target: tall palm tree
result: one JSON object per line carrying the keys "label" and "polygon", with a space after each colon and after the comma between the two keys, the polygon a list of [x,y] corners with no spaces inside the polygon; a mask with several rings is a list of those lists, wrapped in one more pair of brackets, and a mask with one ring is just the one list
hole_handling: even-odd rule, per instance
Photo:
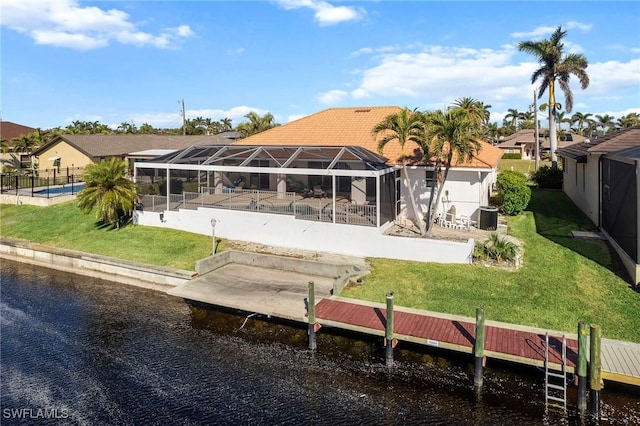
{"label": "tall palm tree", "polygon": [[382,121],[375,125],[372,131],[372,135],[377,142],[378,153],[382,154],[385,146],[391,142],[395,142],[401,147],[401,157],[402,169],[405,186],[408,187],[411,210],[415,223],[422,233],[424,233],[424,227],[423,220],[417,210],[413,190],[406,165],[407,154],[405,150],[407,142],[413,142],[422,145],[424,140],[424,123],[422,114],[414,109],[403,108],[402,110],[394,114],[389,115]]}
{"label": "tall palm tree", "polygon": [[567,33],[559,26],[548,40],[532,41],[523,41],[518,44],[519,50],[529,53],[535,56],[541,66],[532,75],[530,83],[534,84],[541,79],[537,97],[541,98],[548,88],[550,142],[552,166],[557,168],[557,156],[556,151],[557,147],[556,112],[559,106],[556,100],[556,82],[565,95],[565,108],[567,112],[571,112],[573,105],[573,95],[569,85],[570,76],[575,75],[580,82],[583,90],[589,86],[589,77],[585,71],[588,66],[588,62],[585,56],[581,54],[564,54],[564,45],[561,41]]}
{"label": "tall palm tree", "polygon": [[108,160],[88,165],[83,176],[87,186],[77,194],[78,206],[83,213],[88,214],[96,209],[96,218],[101,221],[117,228],[130,216],[133,210],[134,202],[138,201],[135,183],[125,177],[127,166],[126,161],[116,158],[112,158]]}
{"label": "tall palm tree", "polygon": [[520,112],[516,109],[508,109],[506,114],[504,118],[509,123],[517,130],[518,126],[518,120],[520,117]]}
{"label": "tall palm tree", "polygon": [[255,111],[252,111],[244,116],[250,121],[241,123],[237,127],[237,131],[241,133],[245,136],[250,136],[267,130],[274,127],[279,126],[279,124],[275,122],[275,118],[271,113],[267,113],[262,117],[258,115]]}
{"label": "tall palm tree", "polygon": [[432,194],[427,223],[427,235],[430,235],[442,193],[453,159],[454,154],[456,154],[458,163],[470,160],[481,148],[480,140],[482,132],[478,123],[463,110],[455,107],[449,109],[445,112],[437,111],[424,114],[426,138],[421,145],[424,155],[424,162],[433,161],[437,182],[437,194],[435,199]]}

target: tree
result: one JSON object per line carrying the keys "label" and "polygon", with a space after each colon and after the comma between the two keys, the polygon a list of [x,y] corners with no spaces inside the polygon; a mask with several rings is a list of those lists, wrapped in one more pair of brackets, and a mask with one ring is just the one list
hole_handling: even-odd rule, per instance
{"label": "tree", "polygon": [[540,85],[537,96],[541,98],[548,88],[550,142],[552,166],[557,168],[557,156],[556,151],[557,147],[556,112],[560,106],[556,100],[556,82],[565,95],[565,108],[567,112],[571,112],[573,105],[573,95],[569,85],[570,75],[575,75],[580,82],[583,90],[589,86],[589,77],[585,71],[588,66],[588,62],[585,56],[581,54],[564,54],[564,45],[562,41],[567,32],[559,26],[548,40],[532,41],[523,41],[518,44],[519,50],[534,55],[541,66],[533,72],[531,79],[533,85],[540,79]]}
{"label": "tree", "polygon": [[248,118],[249,122],[243,122],[238,125],[236,130],[241,133],[245,136],[250,136],[267,130],[274,127],[279,126],[279,124],[275,122],[275,118],[271,113],[267,113],[262,117],[258,115],[255,111],[251,111],[243,117]]}
{"label": "tree", "polygon": [[224,118],[220,120],[221,127],[221,131],[223,132],[227,131],[231,131],[233,128],[231,119],[227,117]]}
{"label": "tree", "polygon": [[[591,119],[589,118],[594,114],[588,113],[575,112],[571,117],[571,124],[578,124],[574,129],[575,133],[580,135],[584,135],[588,130],[590,126]],[[586,128],[584,127],[586,123]]]}
{"label": "tree", "polygon": [[131,215],[134,205],[138,200],[135,183],[125,177],[127,166],[126,161],[116,158],[112,158],[108,160],[88,165],[83,176],[87,186],[78,193],[78,206],[84,214],[89,214],[95,209],[97,219],[105,223],[119,228]]}
{"label": "tree", "polygon": [[640,125],[640,114],[638,113],[630,113],[625,116],[618,119],[616,123],[618,128],[625,128]]}
{"label": "tree", "polygon": [[148,123],[145,122],[140,126],[139,131],[140,134],[156,134],[157,132],[155,128],[154,130],[154,127]]}
{"label": "tree", "polygon": [[506,122],[511,124],[509,125],[513,126],[517,131],[518,125],[518,120],[520,117],[520,112],[516,109],[508,109],[506,114],[504,118]]}
{"label": "tree", "polygon": [[422,114],[414,109],[413,111],[405,108],[394,114],[389,115],[382,121],[374,126],[372,130],[372,135],[377,142],[378,153],[382,154],[385,146],[391,142],[395,142],[401,147],[401,159],[404,182],[409,192],[410,205],[416,226],[424,233],[424,228],[423,221],[417,210],[413,190],[406,165],[407,155],[405,149],[407,142],[413,142],[419,145],[424,144],[424,123]]}
{"label": "tree", "polygon": [[597,114],[595,116],[597,123],[597,127],[598,127],[602,130],[603,134],[605,134],[609,131],[615,126],[614,117],[608,114],[601,115]]}
{"label": "tree", "polygon": [[430,235],[442,193],[455,153],[457,157],[457,164],[470,160],[481,148],[480,139],[482,132],[478,122],[463,109],[456,107],[451,107],[446,112],[437,111],[424,114],[426,137],[421,145],[424,155],[424,162],[433,161],[437,184],[437,196],[433,198],[433,187],[427,222],[427,235]]}

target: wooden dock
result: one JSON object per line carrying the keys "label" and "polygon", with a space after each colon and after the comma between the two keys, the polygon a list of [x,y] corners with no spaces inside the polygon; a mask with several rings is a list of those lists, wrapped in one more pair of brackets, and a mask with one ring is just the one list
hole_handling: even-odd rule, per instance
{"label": "wooden dock", "polygon": [[[577,360],[577,338],[575,334],[552,331],[489,321],[485,323],[485,355],[490,358],[542,367],[544,363],[545,334],[549,333],[550,339],[549,360],[551,365],[559,366],[562,358],[561,351],[563,334],[567,340],[567,370],[573,373]],[[475,320],[471,318],[424,311],[407,308],[398,307],[394,309],[394,337],[398,340],[467,353],[471,354],[475,340]],[[324,326],[339,328],[380,336],[385,336],[386,306],[382,304],[338,297],[324,298],[316,304],[315,313],[317,322]],[[602,377],[608,380],[640,386],[640,345],[603,339],[602,346]]]}

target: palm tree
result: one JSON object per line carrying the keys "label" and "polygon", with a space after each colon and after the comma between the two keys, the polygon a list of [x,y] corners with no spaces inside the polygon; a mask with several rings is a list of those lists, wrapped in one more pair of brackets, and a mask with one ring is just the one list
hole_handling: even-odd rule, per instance
{"label": "palm tree", "polygon": [[603,134],[607,134],[608,130],[609,131],[615,126],[614,117],[608,114],[601,115],[597,114],[596,113],[595,117],[597,121],[597,127],[598,127],[602,130]]}
{"label": "palm tree", "polygon": [[[584,135],[586,130],[588,130],[591,119],[589,118],[594,114],[588,113],[575,112],[571,117],[571,124],[577,124],[574,130],[575,130],[576,134]],[[585,123],[587,125],[585,130]]]}
{"label": "palm tree", "polygon": [[97,220],[119,228],[126,218],[130,217],[134,204],[138,200],[135,183],[125,177],[127,166],[126,161],[116,158],[112,158],[106,161],[95,163],[87,166],[83,176],[87,186],[78,193],[78,206],[83,213],[90,214],[95,208]]}
{"label": "palm tree", "polygon": [[241,133],[245,136],[250,136],[267,130],[274,127],[279,126],[279,124],[274,122],[275,118],[271,113],[267,113],[261,117],[254,111],[252,111],[244,116],[250,121],[241,123],[237,126],[237,131]]}
{"label": "palm tree", "polygon": [[513,128],[517,130],[518,126],[518,120],[520,117],[520,112],[516,109],[508,109],[506,114],[504,118]]}
{"label": "palm tree", "polygon": [[417,227],[424,233],[424,228],[423,221],[417,210],[413,190],[406,165],[407,155],[405,149],[407,142],[413,142],[422,145],[424,140],[424,121],[421,113],[405,108],[394,114],[389,115],[382,121],[375,125],[372,131],[372,135],[377,142],[378,153],[382,154],[385,146],[394,140],[401,147],[401,154],[400,158],[402,165],[403,176],[405,185],[408,189],[411,209]]}
{"label": "palm tree", "polygon": [[221,130],[222,132],[227,131],[231,131],[233,128],[231,119],[227,117],[224,118],[220,120],[220,121],[222,128]]}
{"label": "palm tree", "polygon": [[425,162],[433,161],[438,187],[435,199],[432,194],[427,223],[427,236],[430,234],[442,193],[453,159],[454,154],[456,154],[458,163],[470,160],[481,148],[480,141],[481,129],[477,122],[465,110],[453,107],[444,112],[438,111],[424,114],[424,118],[426,125],[426,138],[421,144]]}
{"label": "palm tree", "polygon": [[640,124],[640,114],[638,113],[630,113],[625,116],[618,119],[616,123],[617,127],[620,128],[624,128],[636,126]]}
{"label": "palm tree", "polygon": [[557,147],[556,110],[560,107],[556,101],[555,87],[557,83],[565,95],[565,108],[567,112],[571,112],[573,105],[573,95],[569,85],[570,76],[575,75],[580,82],[583,90],[589,86],[589,78],[585,70],[588,66],[588,62],[585,56],[581,54],[564,54],[564,45],[562,41],[567,32],[562,30],[560,25],[548,40],[519,42],[518,50],[533,54],[537,58],[541,66],[532,75],[530,83],[534,84],[537,80],[541,80],[538,94],[540,99],[548,88],[550,142],[552,166],[557,168],[557,156],[556,151]]}
{"label": "palm tree", "polygon": [[153,126],[148,123],[144,122],[139,129],[139,133],[142,134],[154,134],[157,132],[156,131]]}

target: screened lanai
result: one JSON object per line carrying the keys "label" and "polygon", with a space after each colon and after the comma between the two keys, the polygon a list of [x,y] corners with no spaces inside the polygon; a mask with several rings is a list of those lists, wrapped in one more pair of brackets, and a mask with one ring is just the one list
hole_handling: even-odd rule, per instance
{"label": "screened lanai", "polygon": [[299,147],[288,146],[203,145],[191,147],[155,158],[151,161],[134,163],[134,179],[138,186],[142,202],[139,208],[158,212],[185,209],[212,208],[292,215],[297,219],[378,227],[395,219],[400,209],[400,195],[399,166],[387,166],[387,159],[360,147],[310,146]]}

